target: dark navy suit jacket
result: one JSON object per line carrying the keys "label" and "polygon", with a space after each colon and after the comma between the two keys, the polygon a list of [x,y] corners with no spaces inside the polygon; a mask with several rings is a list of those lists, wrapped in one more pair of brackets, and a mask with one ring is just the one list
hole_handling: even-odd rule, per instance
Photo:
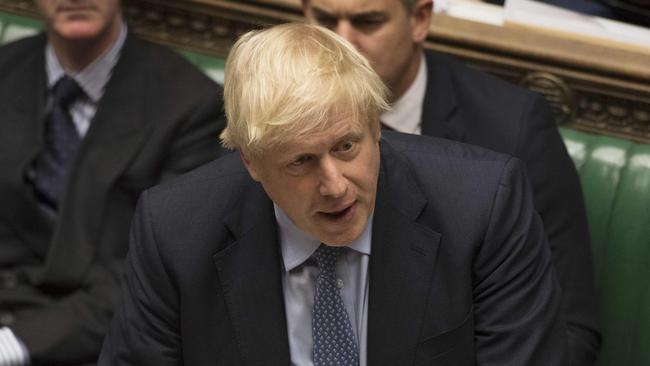
{"label": "dark navy suit jacket", "polygon": [[[369,266],[368,365],[566,365],[567,359],[565,320],[560,308],[560,292],[542,224],[534,209],[531,192],[520,160],[472,146],[440,139],[386,132],[381,142],[381,160]],[[235,153],[144,193],[136,210],[123,290],[123,301],[114,318],[100,358],[100,365],[230,365],[290,365],[290,356],[281,278],[282,262],[273,205],[260,184],[252,180]]]}

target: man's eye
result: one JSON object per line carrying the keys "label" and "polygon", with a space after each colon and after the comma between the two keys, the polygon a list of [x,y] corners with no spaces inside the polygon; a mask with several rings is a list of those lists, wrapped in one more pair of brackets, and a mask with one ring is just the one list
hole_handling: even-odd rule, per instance
{"label": "man's eye", "polygon": [[342,142],[336,146],[335,151],[339,153],[346,153],[354,151],[356,146],[356,142],[354,141],[346,141]]}
{"label": "man's eye", "polygon": [[300,156],[290,163],[290,165],[296,167],[301,166],[309,162],[312,158],[311,156]]}
{"label": "man's eye", "polygon": [[316,17],[316,20],[318,24],[327,28],[332,29],[336,28],[338,21],[336,18],[326,17]]}
{"label": "man's eye", "polygon": [[351,150],[354,146],[353,142],[349,141],[347,141],[340,144],[338,150],[343,152]]}
{"label": "man's eye", "polygon": [[354,19],[352,23],[354,27],[360,30],[368,32],[368,31],[372,31],[378,28],[383,24],[383,20],[381,19],[367,18],[369,19]]}

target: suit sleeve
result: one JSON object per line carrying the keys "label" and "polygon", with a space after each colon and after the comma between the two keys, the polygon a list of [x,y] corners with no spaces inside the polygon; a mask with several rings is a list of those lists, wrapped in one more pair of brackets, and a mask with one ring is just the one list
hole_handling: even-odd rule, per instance
{"label": "suit sleeve", "polygon": [[121,261],[114,261],[110,263],[97,263],[92,266],[86,275],[84,281],[75,292],[38,307],[24,307],[16,312],[16,322],[10,326],[16,335],[26,346],[32,365],[56,365],[77,364],[94,361],[105,332],[107,324],[118,301],[119,279],[121,271]]}
{"label": "suit sleeve", "polygon": [[562,308],[566,315],[569,344],[572,365],[583,366],[594,364],[597,352],[600,347],[600,337],[597,327],[597,316],[591,248],[585,209],[580,183],[574,166],[561,139],[549,108],[541,98],[531,98],[529,107],[521,118],[526,122],[520,124],[525,127],[520,136],[516,155],[524,161],[534,190],[535,206],[541,216],[551,249],[553,261],[563,293],[562,300]]}
{"label": "suit sleeve", "polygon": [[147,191],[142,197],[138,206],[131,231],[130,249],[125,264],[125,277],[122,287],[122,300],[117,309],[108,333],[105,339],[99,362],[101,366],[118,366],[125,365],[142,366],[151,365],[160,366],[181,364],[181,358],[177,292],[173,279],[167,273],[156,243],[154,228],[147,202]]}
{"label": "suit sleeve", "polygon": [[568,364],[565,319],[560,307],[560,292],[541,221],[533,208],[532,195],[521,161],[513,158],[506,165],[495,197],[484,242],[475,255],[473,271],[474,282],[473,287],[475,334],[477,365],[529,365],[552,366]]}

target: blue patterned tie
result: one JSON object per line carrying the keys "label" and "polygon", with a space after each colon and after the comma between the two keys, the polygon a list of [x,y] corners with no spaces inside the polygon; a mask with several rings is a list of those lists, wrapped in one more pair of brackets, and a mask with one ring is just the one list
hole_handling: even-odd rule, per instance
{"label": "blue patterned tie", "polygon": [[42,209],[47,216],[54,216],[65,188],[80,142],[80,138],[69,112],[69,106],[84,93],[72,78],[64,76],[54,86],[52,92],[52,109],[46,121],[44,149],[36,161],[34,168],[34,185],[36,194]]}
{"label": "blue patterned tie", "polygon": [[315,366],[359,366],[358,348],[349,318],[340,295],[339,290],[336,285],[335,267],[337,258],[342,248],[338,247],[331,247],[321,244],[313,256],[317,263],[320,270],[317,280],[312,318],[313,350],[313,360]]}

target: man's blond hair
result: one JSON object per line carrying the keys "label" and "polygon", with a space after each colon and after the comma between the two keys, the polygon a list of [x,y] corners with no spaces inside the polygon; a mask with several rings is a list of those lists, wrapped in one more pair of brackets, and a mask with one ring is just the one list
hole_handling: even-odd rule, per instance
{"label": "man's blond hair", "polygon": [[360,128],[369,123],[374,136],[379,137],[379,115],[389,108],[386,101],[387,89],[364,57],[351,45],[336,33],[319,26],[300,23],[287,23],[266,29],[246,33],[234,45],[226,62],[224,88],[224,101],[228,125],[221,135],[223,146],[239,150],[249,157],[259,156],[269,149],[327,129],[335,121],[349,117],[359,125],[354,128]]}

